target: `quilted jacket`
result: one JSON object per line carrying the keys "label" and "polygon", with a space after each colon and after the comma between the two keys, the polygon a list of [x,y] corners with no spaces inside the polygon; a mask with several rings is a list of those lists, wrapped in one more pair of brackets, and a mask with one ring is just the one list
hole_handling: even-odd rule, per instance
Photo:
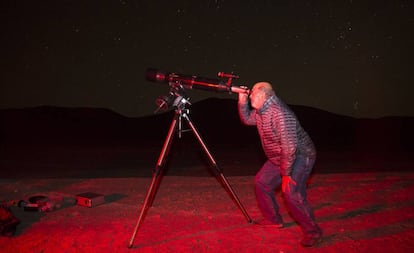
{"label": "quilted jacket", "polygon": [[292,167],[297,155],[301,155],[309,157],[316,157],[316,151],[312,140],[302,127],[296,116],[287,105],[283,102],[274,94],[266,100],[261,108],[257,110],[250,107],[248,103],[243,104],[239,102],[238,106],[240,119],[245,125],[256,125],[264,151],[268,159],[275,165],[280,167],[281,175],[291,175],[292,171]]}

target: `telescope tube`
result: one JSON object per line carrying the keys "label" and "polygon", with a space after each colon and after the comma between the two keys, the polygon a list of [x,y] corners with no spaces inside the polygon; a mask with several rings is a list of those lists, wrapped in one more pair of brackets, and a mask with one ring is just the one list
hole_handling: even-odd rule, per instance
{"label": "telescope tube", "polygon": [[193,75],[178,74],[169,72],[166,72],[151,68],[146,70],[145,76],[148,81],[156,82],[173,83],[180,83],[184,88],[191,89],[195,88],[198,89],[222,92],[245,93],[249,93],[248,89],[237,86],[226,85],[223,80],[210,78],[200,77]]}

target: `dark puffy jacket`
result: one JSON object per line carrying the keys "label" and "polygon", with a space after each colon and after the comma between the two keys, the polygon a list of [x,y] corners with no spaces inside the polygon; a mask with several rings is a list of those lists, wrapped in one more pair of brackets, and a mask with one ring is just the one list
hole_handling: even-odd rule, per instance
{"label": "dark puffy jacket", "polygon": [[280,167],[281,175],[291,175],[292,171],[292,167],[297,155],[303,155],[309,157],[316,157],[316,151],[313,143],[311,139],[301,126],[296,116],[286,104],[282,102],[279,98],[274,95],[266,100],[262,107],[258,110],[252,109],[247,103],[243,104],[239,102],[239,113],[241,121],[247,125],[256,125],[260,136],[263,149],[267,157],[271,162]]}

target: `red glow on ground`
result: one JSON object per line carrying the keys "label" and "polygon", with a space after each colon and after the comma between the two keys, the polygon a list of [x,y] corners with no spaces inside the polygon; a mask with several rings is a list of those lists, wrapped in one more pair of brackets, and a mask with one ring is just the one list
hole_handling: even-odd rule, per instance
{"label": "red glow on ground", "polygon": [[[309,199],[314,207],[317,219],[324,231],[324,241],[318,248],[304,249],[299,246],[301,235],[298,227],[287,213],[279,192],[277,197],[281,204],[282,215],[287,225],[281,230],[257,227],[248,223],[242,213],[214,177],[164,177],[159,188],[153,205],[149,210],[139,229],[132,249],[127,249],[150,179],[148,178],[63,179],[4,180],[0,183],[1,197],[23,198],[22,194],[43,194],[70,197],[82,192],[91,191],[106,195],[106,203],[92,208],[73,205],[67,205],[60,209],[49,213],[36,213],[24,212],[17,208],[13,208],[14,212],[21,220],[16,236],[11,238],[0,237],[0,252],[408,252],[414,248],[414,203],[412,199],[414,192],[414,175],[410,173],[381,173],[351,174],[330,174],[313,176],[309,188]],[[230,182],[252,218],[261,217],[256,205],[253,189],[253,177],[229,177]]]}

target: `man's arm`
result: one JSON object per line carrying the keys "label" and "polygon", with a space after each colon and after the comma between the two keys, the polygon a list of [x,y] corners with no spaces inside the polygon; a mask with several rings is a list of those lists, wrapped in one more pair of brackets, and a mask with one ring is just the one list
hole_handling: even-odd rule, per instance
{"label": "man's arm", "polygon": [[247,125],[256,125],[256,121],[255,116],[252,109],[249,107],[248,100],[248,95],[244,93],[238,93],[238,108],[239,116],[242,122],[243,123]]}

